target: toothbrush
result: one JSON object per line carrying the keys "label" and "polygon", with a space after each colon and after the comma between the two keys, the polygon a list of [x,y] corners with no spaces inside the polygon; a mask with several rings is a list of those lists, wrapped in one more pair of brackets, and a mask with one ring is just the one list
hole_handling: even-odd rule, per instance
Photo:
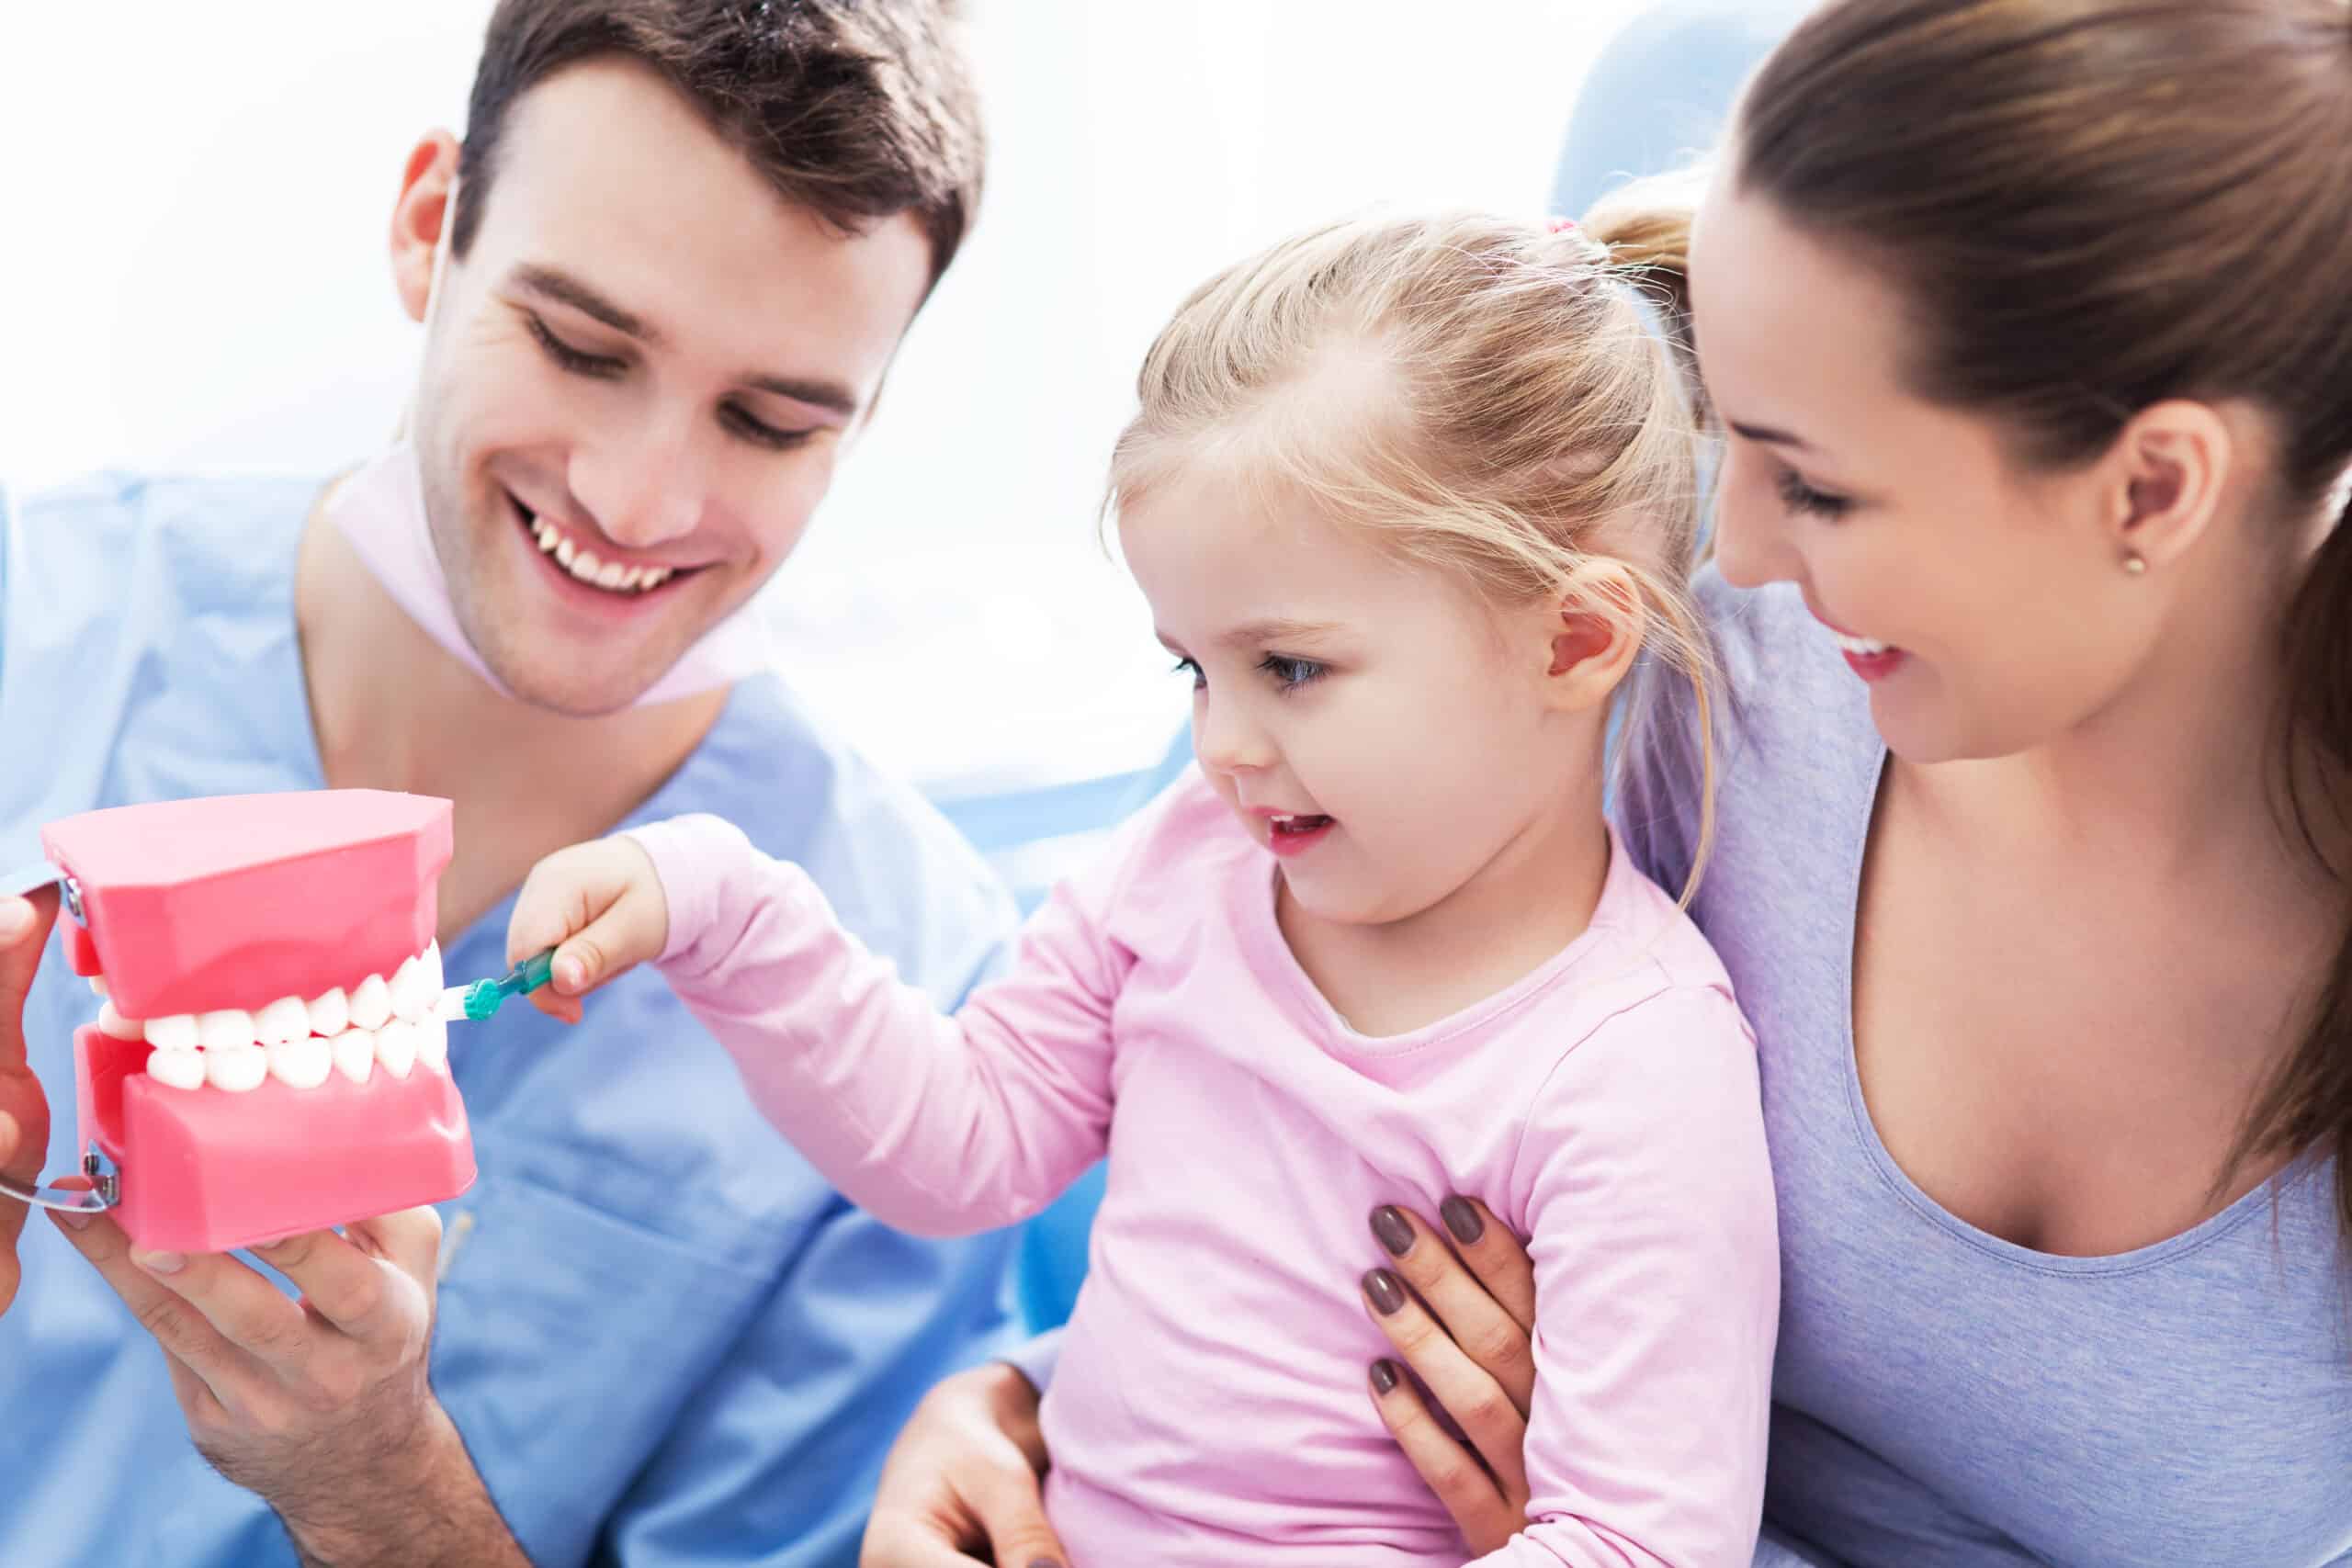
{"label": "toothbrush", "polygon": [[502,977],[450,987],[443,991],[434,1010],[434,1017],[447,1021],[487,1020],[511,997],[526,994],[546,984],[550,977],[556,949],[551,947],[518,964]]}

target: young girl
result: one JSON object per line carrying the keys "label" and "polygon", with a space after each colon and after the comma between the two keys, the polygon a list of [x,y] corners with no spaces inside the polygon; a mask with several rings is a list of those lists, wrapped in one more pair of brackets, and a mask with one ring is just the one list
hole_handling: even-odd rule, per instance
{"label": "young girl", "polygon": [[1696,680],[1704,667],[1682,591],[1695,534],[1690,421],[1678,365],[1605,243],[1576,231],[1456,216],[1335,225],[1276,246],[1198,290],[1152,347],[1111,474],[1118,536],[1171,655],[1194,683],[1197,767],[1138,818],[1095,872],[1059,890],[1027,930],[1012,972],[948,1020],[837,927],[810,880],[714,818],[684,818],[551,856],[526,883],[509,936],[517,955],[560,943],[555,989],[567,999],[650,959],[729,1051],[761,1109],[847,1195],[887,1222],[921,1234],[978,1231],[1033,1215],[1099,1158],[1110,1160],[1088,1276],[1046,1408],[1052,1520],[1079,1564],[1457,1564],[1461,1540],[1350,1381],[1385,1344],[1364,1313],[1403,1310],[1394,1274],[1335,1291],[1325,1260],[1352,1256],[1368,1220],[1392,1253],[1443,1245],[1383,1204],[1465,1192],[1531,1243],[1538,1269],[1537,1383],[1526,1437],[1527,1526],[1492,1562],[1588,1565],[1747,1563],[1758,1526],[1778,1284],[1773,1211],[1751,1041],[1721,966],[1670,897],[1638,874],[1602,819],[1603,756],[1611,702],[1644,649]]}

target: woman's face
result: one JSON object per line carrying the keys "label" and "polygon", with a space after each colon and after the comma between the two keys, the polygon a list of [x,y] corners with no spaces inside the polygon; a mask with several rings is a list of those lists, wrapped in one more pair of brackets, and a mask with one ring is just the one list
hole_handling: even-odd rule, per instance
{"label": "woman's face", "polygon": [[2030,473],[2007,455],[1991,421],[1927,403],[1906,389],[1901,357],[1912,341],[1900,301],[1871,271],[1788,223],[1773,206],[1718,175],[1693,230],[1691,265],[1695,340],[1710,396],[1727,429],[1716,516],[1718,562],[1736,586],[1792,581],[1869,689],[1874,723],[1894,753],[1915,761],[2002,756],[2037,747],[2112,705],[2154,652],[2154,619],[2121,600],[2142,585],[2126,572],[2110,516],[2117,485],[2103,463],[2059,473]]}

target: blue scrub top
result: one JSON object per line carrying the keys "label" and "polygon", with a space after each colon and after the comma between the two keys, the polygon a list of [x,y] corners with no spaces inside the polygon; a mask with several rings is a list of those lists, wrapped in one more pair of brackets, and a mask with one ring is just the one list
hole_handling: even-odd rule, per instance
{"label": "blue scrub top", "polygon": [[[537,1564],[850,1564],[883,1454],[932,1382],[999,1348],[1006,1323],[1008,1237],[921,1241],[890,1232],[847,1205],[752,1111],[728,1058],[647,968],[607,988],[571,1030],[526,1008],[451,1032],[451,1064],[469,1107],[481,1175],[475,1189],[447,1205],[433,1382],[524,1549]],[[291,592],[297,540],[319,480],[107,478],[15,505],[0,491],[0,866],[36,858],[42,822],[84,809],[184,796],[323,787],[297,645]],[[283,1529],[257,1498],[221,1481],[192,1450],[157,1348],[92,1269],[37,1217],[24,1231],[24,1291],[0,1324],[0,1563],[53,1568],[131,1562],[237,1568],[296,1562]],[[977,856],[932,809],[811,722],[777,681],[763,676],[740,684],[707,741],[637,815],[718,812],[770,852],[807,865],[850,928],[947,1007],[991,965],[1014,920],[1010,900]],[[74,1167],[71,1033],[97,1006],[52,946],[27,1010],[30,1055],[56,1110],[51,1171]],[[511,901],[494,908],[445,953],[453,977],[500,973]]]}

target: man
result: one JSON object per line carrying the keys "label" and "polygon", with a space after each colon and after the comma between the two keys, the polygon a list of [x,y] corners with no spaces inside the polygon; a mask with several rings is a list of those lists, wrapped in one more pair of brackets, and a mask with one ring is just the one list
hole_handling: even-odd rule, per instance
{"label": "man", "polygon": [[[373,511],[322,483],[103,480],[45,498],[0,498],[0,865],[29,857],[41,822],[93,807],[206,794],[364,785],[452,798],[458,853],[440,883],[439,938],[453,978],[500,971],[510,895],[539,855],[640,818],[716,810],[814,873],[850,925],[944,1004],[976,979],[1011,924],[1009,903],[944,824],[806,718],[773,677],[728,662],[735,615],[790,551],[873,408],[899,340],[964,236],[980,185],[982,141],[967,75],[937,6],[897,0],[503,0],[489,28],[464,144],[436,132],[410,155],[390,230],[394,284],[426,340],[404,442],[355,479]],[[163,1565],[847,1562],[882,1449],[923,1387],[996,1343],[1006,1253],[1001,1238],[938,1246],[893,1235],[847,1207],[751,1112],[725,1056],[650,975],[567,1029],[526,1009],[452,1032],[451,1065],[468,1102],[481,1177],[458,1201],[261,1248],[258,1258],[135,1256],[111,1220],[32,1224],[16,1279],[17,1205],[0,1205],[0,1563]],[[0,898],[0,1163],[17,1179],[74,1166],[70,1034],[96,1004],[60,962],[36,969],[56,901]]]}

